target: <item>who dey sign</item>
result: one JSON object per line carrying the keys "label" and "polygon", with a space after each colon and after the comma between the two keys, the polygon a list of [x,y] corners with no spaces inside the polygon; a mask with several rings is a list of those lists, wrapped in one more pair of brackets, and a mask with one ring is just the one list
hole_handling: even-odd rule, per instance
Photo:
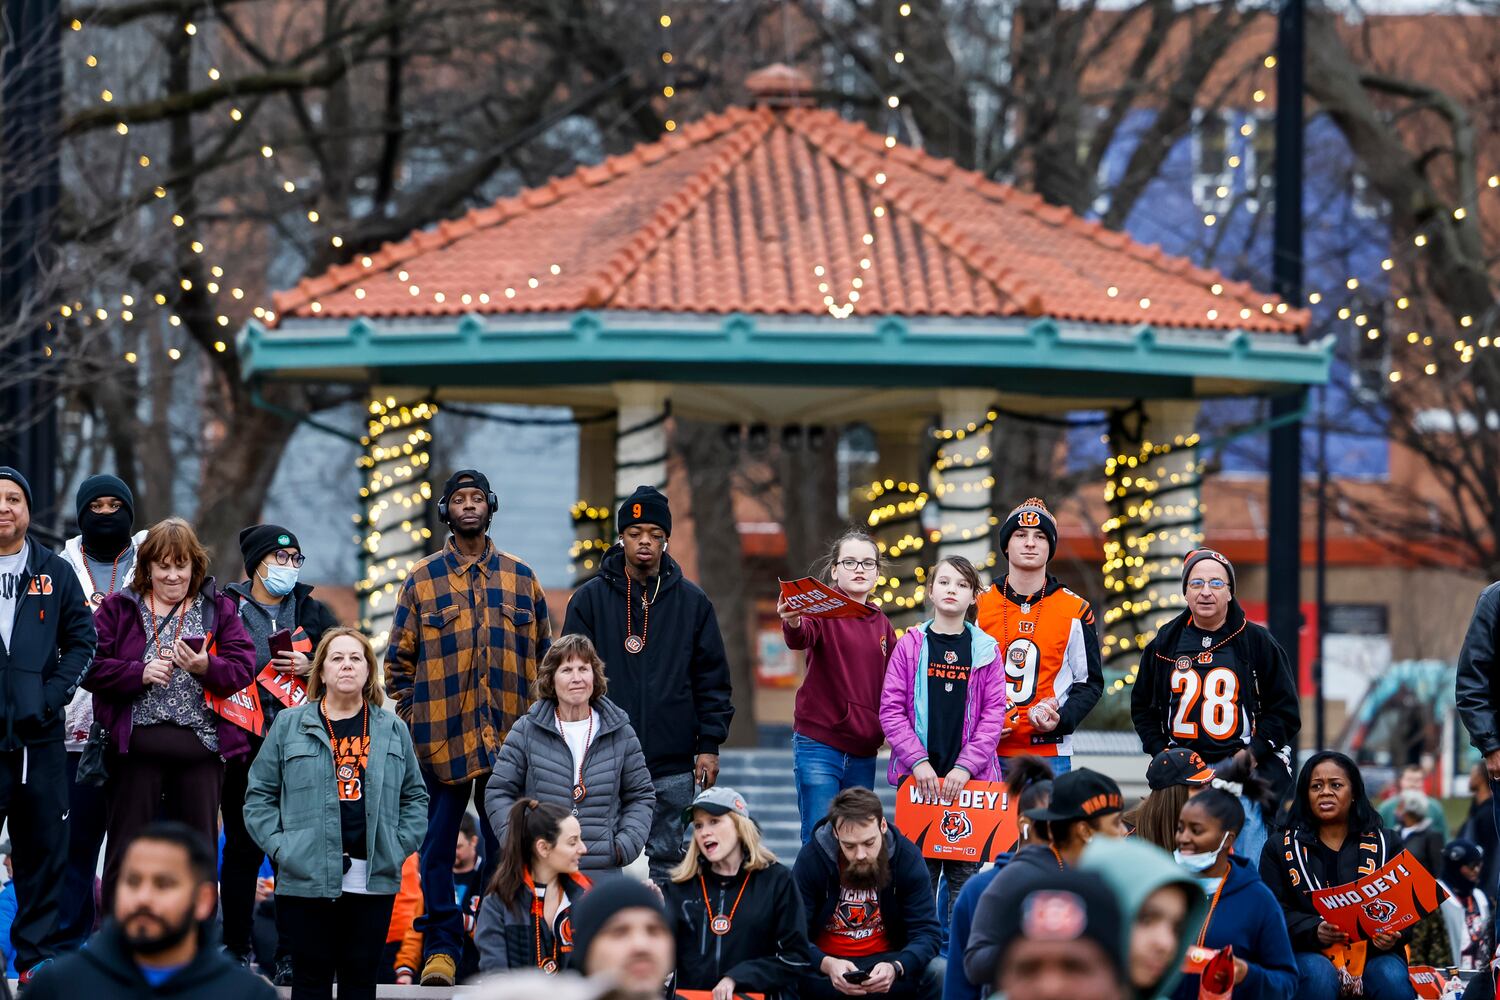
{"label": "who dey sign", "polygon": [[914,779],[908,775],[897,790],[895,824],[905,837],[913,841],[926,858],[984,863],[1012,848],[1018,839],[1017,807],[1003,783],[970,781],[952,802],[925,802]]}

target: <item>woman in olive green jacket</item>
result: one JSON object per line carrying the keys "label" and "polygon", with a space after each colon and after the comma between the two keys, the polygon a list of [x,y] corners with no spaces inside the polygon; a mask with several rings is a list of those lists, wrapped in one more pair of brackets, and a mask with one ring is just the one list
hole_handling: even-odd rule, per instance
{"label": "woman in olive green jacket", "polygon": [[292,949],[294,1000],[330,998],[335,975],[341,1000],[374,1000],[379,962],[404,859],[421,845],[427,826],[428,797],[407,726],[382,706],[383,695],[373,676],[375,660],[368,638],[356,630],[342,627],[328,630],[317,648],[309,678],[307,704],[279,713],[250,771],[244,807],[245,827],[277,867],[275,894],[279,932]]}

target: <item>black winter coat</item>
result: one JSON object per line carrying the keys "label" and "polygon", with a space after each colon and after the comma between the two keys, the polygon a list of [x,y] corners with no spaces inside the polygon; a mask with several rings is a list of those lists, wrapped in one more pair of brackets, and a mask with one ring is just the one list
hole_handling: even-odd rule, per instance
{"label": "black winter coat", "polygon": [[1001,909],[1011,902],[1007,886],[1040,873],[1057,872],[1059,861],[1048,845],[1032,844],[1019,850],[982,892],[974,910],[968,939],[963,956],[963,975],[972,983],[993,983],[1001,947],[1005,943],[995,935],[1002,916]]}
{"label": "black winter coat", "polygon": [[1496,620],[1500,617],[1500,581],[1489,585],[1480,594],[1459,655],[1456,680],[1456,706],[1473,746],[1485,755],[1500,749],[1500,721],[1496,718],[1500,710],[1500,664],[1497,660]]}
{"label": "black winter coat", "polygon": [[[544,919],[538,922],[533,915],[531,891],[523,886],[517,899],[505,900],[493,892],[486,893],[480,905],[474,935],[474,944],[477,949],[479,970],[485,973],[509,969],[536,969],[541,967],[536,953],[539,942],[544,962],[552,956],[555,948],[559,968],[567,966],[573,943],[570,918],[565,916],[561,923],[562,939],[556,941],[552,926]],[[565,875],[561,879],[570,909],[592,885],[588,878]]]}
{"label": "black winter coat", "polygon": [[91,664],[97,641],[92,611],[71,564],[31,537],[27,541],[26,579],[15,605],[15,618],[9,650],[0,642],[0,715],[0,751],[64,740],[64,711]]}
{"label": "black winter coat", "polygon": [[[341,623],[324,604],[311,596],[313,589],[310,585],[297,583],[292,590],[295,624],[305,632],[315,652],[325,633]],[[264,715],[265,731],[269,733],[269,728],[275,717],[285,706],[262,685],[256,684]],[[250,580],[227,585],[224,590],[236,597],[243,620],[245,602],[252,601]],[[266,663],[259,663],[254,667],[257,677]]]}
{"label": "black winter coat", "polygon": [[[625,605],[627,594],[623,549],[617,544],[604,555],[599,575],[586,582],[570,599],[562,634],[581,634],[590,638],[605,663],[609,698],[626,712],[643,748],[649,771],[654,779],[691,772],[696,754],[717,754],[727,736],[733,713],[729,665],[714,608],[702,590],[684,577],[680,567],[669,555],[662,555],[659,592],[654,585],[645,647],[638,655],[626,651]],[[641,586],[632,583],[634,635],[642,632]]]}
{"label": "black winter coat", "polygon": [[74,1000],[83,996],[103,1000],[148,1000],[168,997],[183,1000],[276,1000],[276,991],[270,984],[226,959],[211,934],[199,931],[199,948],[192,962],[153,990],[128,951],[119,925],[111,919],[84,949],[62,957],[42,970],[23,992],[29,1000]]}
{"label": "black winter coat", "polygon": [[[1230,643],[1240,680],[1238,707],[1247,713],[1253,727],[1250,748],[1258,764],[1264,766],[1293,743],[1300,728],[1300,707],[1297,683],[1285,652],[1265,628],[1248,621],[1238,601],[1231,599],[1226,626],[1244,628]],[[1173,663],[1183,631],[1191,620],[1191,611],[1186,611],[1162,627],[1143,651],[1137,678],[1131,693],[1132,721],[1147,754],[1153,756],[1175,744],[1195,750],[1211,763],[1238,749],[1231,744],[1206,737],[1195,740],[1179,740],[1172,737],[1170,712]],[[1283,770],[1289,771],[1289,750]]]}
{"label": "black winter coat", "polygon": [[[741,873],[730,877],[719,876],[704,865],[702,886],[697,878],[682,883],[668,882],[663,891],[667,917],[676,941],[676,988],[682,990],[711,990],[726,976],[735,981],[735,991],[774,994],[791,991],[800,977],[812,970],[803,908],[790,870],[778,863],[752,873],[746,886]],[[728,934],[714,935],[704,901],[705,887],[715,916],[734,914]],[[736,899],[743,884],[746,890],[736,906]]]}
{"label": "black winter coat", "polygon": [[[1294,951],[1301,953],[1319,953],[1325,948],[1317,939],[1317,929],[1322,920],[1312,903],[1311,891],[1353,883],[1396,857],[1403,849],[1399,834],[1382,827],[1361,833],[1349,832],[1330,872],[1319,858],[1317,832],[1298,828],[1272,834],[1265,843],[1259,863],[1261,877],[1281,904]],[[1405,962],[1405,946],[1413,936],[1410,928],[1401,934],[1401,945],[1391,951]]]}
{"label": "black winter coat", "polygon": [[[885,836],[892,874],[891,884],[880,891],[879,900],[884,930],[892,949],[888,956],[902,964],[906,980],[917,982],[941,947],[942,932],[937,917],[934,895],[925,862],[915,845],[890,825]],[[808,916],[808,939],[816,939],[822,929],[827,927],[840,901],[840,849],[827,818],[815,825],[811,838],[798,854],[793,871]],[[817,971],[825,955],[814,943],[811,947],[813,976]]]}

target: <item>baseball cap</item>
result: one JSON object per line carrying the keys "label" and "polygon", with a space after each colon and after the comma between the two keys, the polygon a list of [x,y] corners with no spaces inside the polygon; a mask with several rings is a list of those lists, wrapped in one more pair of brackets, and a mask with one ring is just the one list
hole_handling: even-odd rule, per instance
{"label": "baseball cap", "polygon": [[[1462,839],[1453,840],[1444,848],[1442,856],[1445,861],[1455,866],[1465,866],[1482,864],[1485,854],[1483,848],[1475,842]],[[0,847],[0,853],[4,853],[3,847]]]}
{"label": "baseball cap", "polygon": [[746,800],[732,787],[717,785],[701,791],[689,806],[683,810],[683,823],[691,825],[693,811],[701,810],[715,816],[724,815],[732,812],[751,820]]}
{"label": "baseball cap", "polygon": [[1156,755],[1149,764],[1146,774],[1148,786],[1153,791],[1180,785],[1199,787],[1207,785],[1213,780],[1215,773],[1204,761],[1196,751],[1184,748],[1171,748]]}
{"label": "baseball cap", "polygon": [[1118,784],[1104,774],[1085,768],[1079,768],[1058,777],[1053,781],[1053,793],[1050,805],[1029,811],[1025,815],[1032,820],[1042,822],[1062,822],[1093,818],[1123,811],[1123,798]]}

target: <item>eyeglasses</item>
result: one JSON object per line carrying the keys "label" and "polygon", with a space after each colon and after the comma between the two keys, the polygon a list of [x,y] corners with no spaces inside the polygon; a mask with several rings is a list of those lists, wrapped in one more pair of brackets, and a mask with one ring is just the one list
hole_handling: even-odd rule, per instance
{"label": "eyeglasses", "polygon": [[878,564],[876,560],[872,559],[858,560],[851,558],[846,558],[838,561],[838,565],[846,570],[852,571],[858,569],[869,571],[875,569]]}
{"label": "eyeglasses", "polygon": [[1209,580],[1198,578],[1188,580],[1187,589],[1192,590],[1201,590],[1206,586],[1215,591],[1223,590],[1228,584],[1226,580],[1216,578]]}
{"label": "eyeglasses", "polygon": [[279,565],[291,565],[297,568],[302,568],[307,558],[301,553],[293,553],[283,549],[279,549],[274,554],[276,561]]}

